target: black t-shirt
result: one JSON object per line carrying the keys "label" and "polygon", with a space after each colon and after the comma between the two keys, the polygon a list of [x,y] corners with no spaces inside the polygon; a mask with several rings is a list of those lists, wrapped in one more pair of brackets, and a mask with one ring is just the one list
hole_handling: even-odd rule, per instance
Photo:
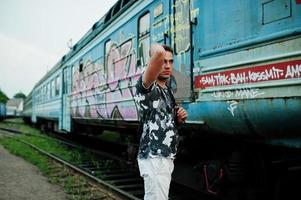
{"label": "black t-shirt", "polygon": [[171,95],[173,95],[170,89],[166,87],[164,89],[155,82],[147,89],[143,86],[142,75],[138,80],[136,84],[136,90],[135,101],[138,108],[141,120],[143,115],[146,115],[145,120],[143,123],[143,130],[140,141],[140,145],[138,154],[138,158],[141,159],[151,157],[164,157],[174,159],[177,151],[178,141],[178,137],[177,128],[175,122],[175,111]]}

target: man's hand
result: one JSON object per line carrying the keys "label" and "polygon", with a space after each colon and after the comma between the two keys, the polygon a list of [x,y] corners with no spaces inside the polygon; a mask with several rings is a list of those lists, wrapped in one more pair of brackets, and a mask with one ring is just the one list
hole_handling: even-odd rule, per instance
{"label": "man's hand", "polygon": [[179,124],[180,124],[184,123],[188,116],[188,114],[184,108],[182,107],[177,106],[176,108],[177,116],[177,120]]}
{"label": "man's hand", "polygon": [[151,47],[150,52],[150,56],[151,54],[150,60],[148,64],[148,66],[143,76],[143,83],[146,88],[148,88],[157,78],[162,69],[164,62],[165,55],[165,51],[163,47],[161,45],[157,44],[153,44]]}
{"label": "man's hand", "polygon": [[155,43],[156,44],[152,44],[150,50],[150,57],[154,56],[156,54],[165,54],[165,50],[164,49],[162,46],[162,45]]}

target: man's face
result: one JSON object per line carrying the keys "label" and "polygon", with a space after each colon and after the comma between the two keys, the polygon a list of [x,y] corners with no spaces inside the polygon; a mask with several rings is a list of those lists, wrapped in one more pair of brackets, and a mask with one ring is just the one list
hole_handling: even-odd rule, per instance
{"label": "man's face", "polygon": [[161,71],[158,77],[158,79],[165,80],[169,78],[171,76],[173,68],[173,54],[171,52],[167,51],[166,50],[165,56],[164,63]]}

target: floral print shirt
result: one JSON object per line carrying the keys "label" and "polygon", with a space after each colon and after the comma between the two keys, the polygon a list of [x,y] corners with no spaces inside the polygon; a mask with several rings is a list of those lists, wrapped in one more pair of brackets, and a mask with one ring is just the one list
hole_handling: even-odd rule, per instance
{"label": "floral print shirt", "polygon": [[154,82],[148,89],[144,87],[142,79],[142,75],[138,80],[136,84],[136,90],[135,101],[139,111],[140,116],[140,120],[143,120],[143,127],[138,154],[138,159],[145,159],[149,157],[164,157],[174,159],[177,151],[178,141],[178,136],[177,129],[175,121],[175,116],[176,114],[173,101],[172,92],[167,86],[164,88]]}

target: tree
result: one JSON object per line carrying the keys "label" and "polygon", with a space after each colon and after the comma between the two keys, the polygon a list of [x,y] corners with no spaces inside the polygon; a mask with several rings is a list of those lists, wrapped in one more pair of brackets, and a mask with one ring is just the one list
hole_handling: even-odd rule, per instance
{"label": "tree", "polygon": [[9,98],[7,96],[4,92],[2,92],[1,88],[0,90],[0,103],[6,103]]}
{"label": "tree", "polygon": [[25,99],[26,97],[26,95],[21,92],[17,92],[19,93],[15,94],[13,98],[16,99],[16,98],[20,98]]}

